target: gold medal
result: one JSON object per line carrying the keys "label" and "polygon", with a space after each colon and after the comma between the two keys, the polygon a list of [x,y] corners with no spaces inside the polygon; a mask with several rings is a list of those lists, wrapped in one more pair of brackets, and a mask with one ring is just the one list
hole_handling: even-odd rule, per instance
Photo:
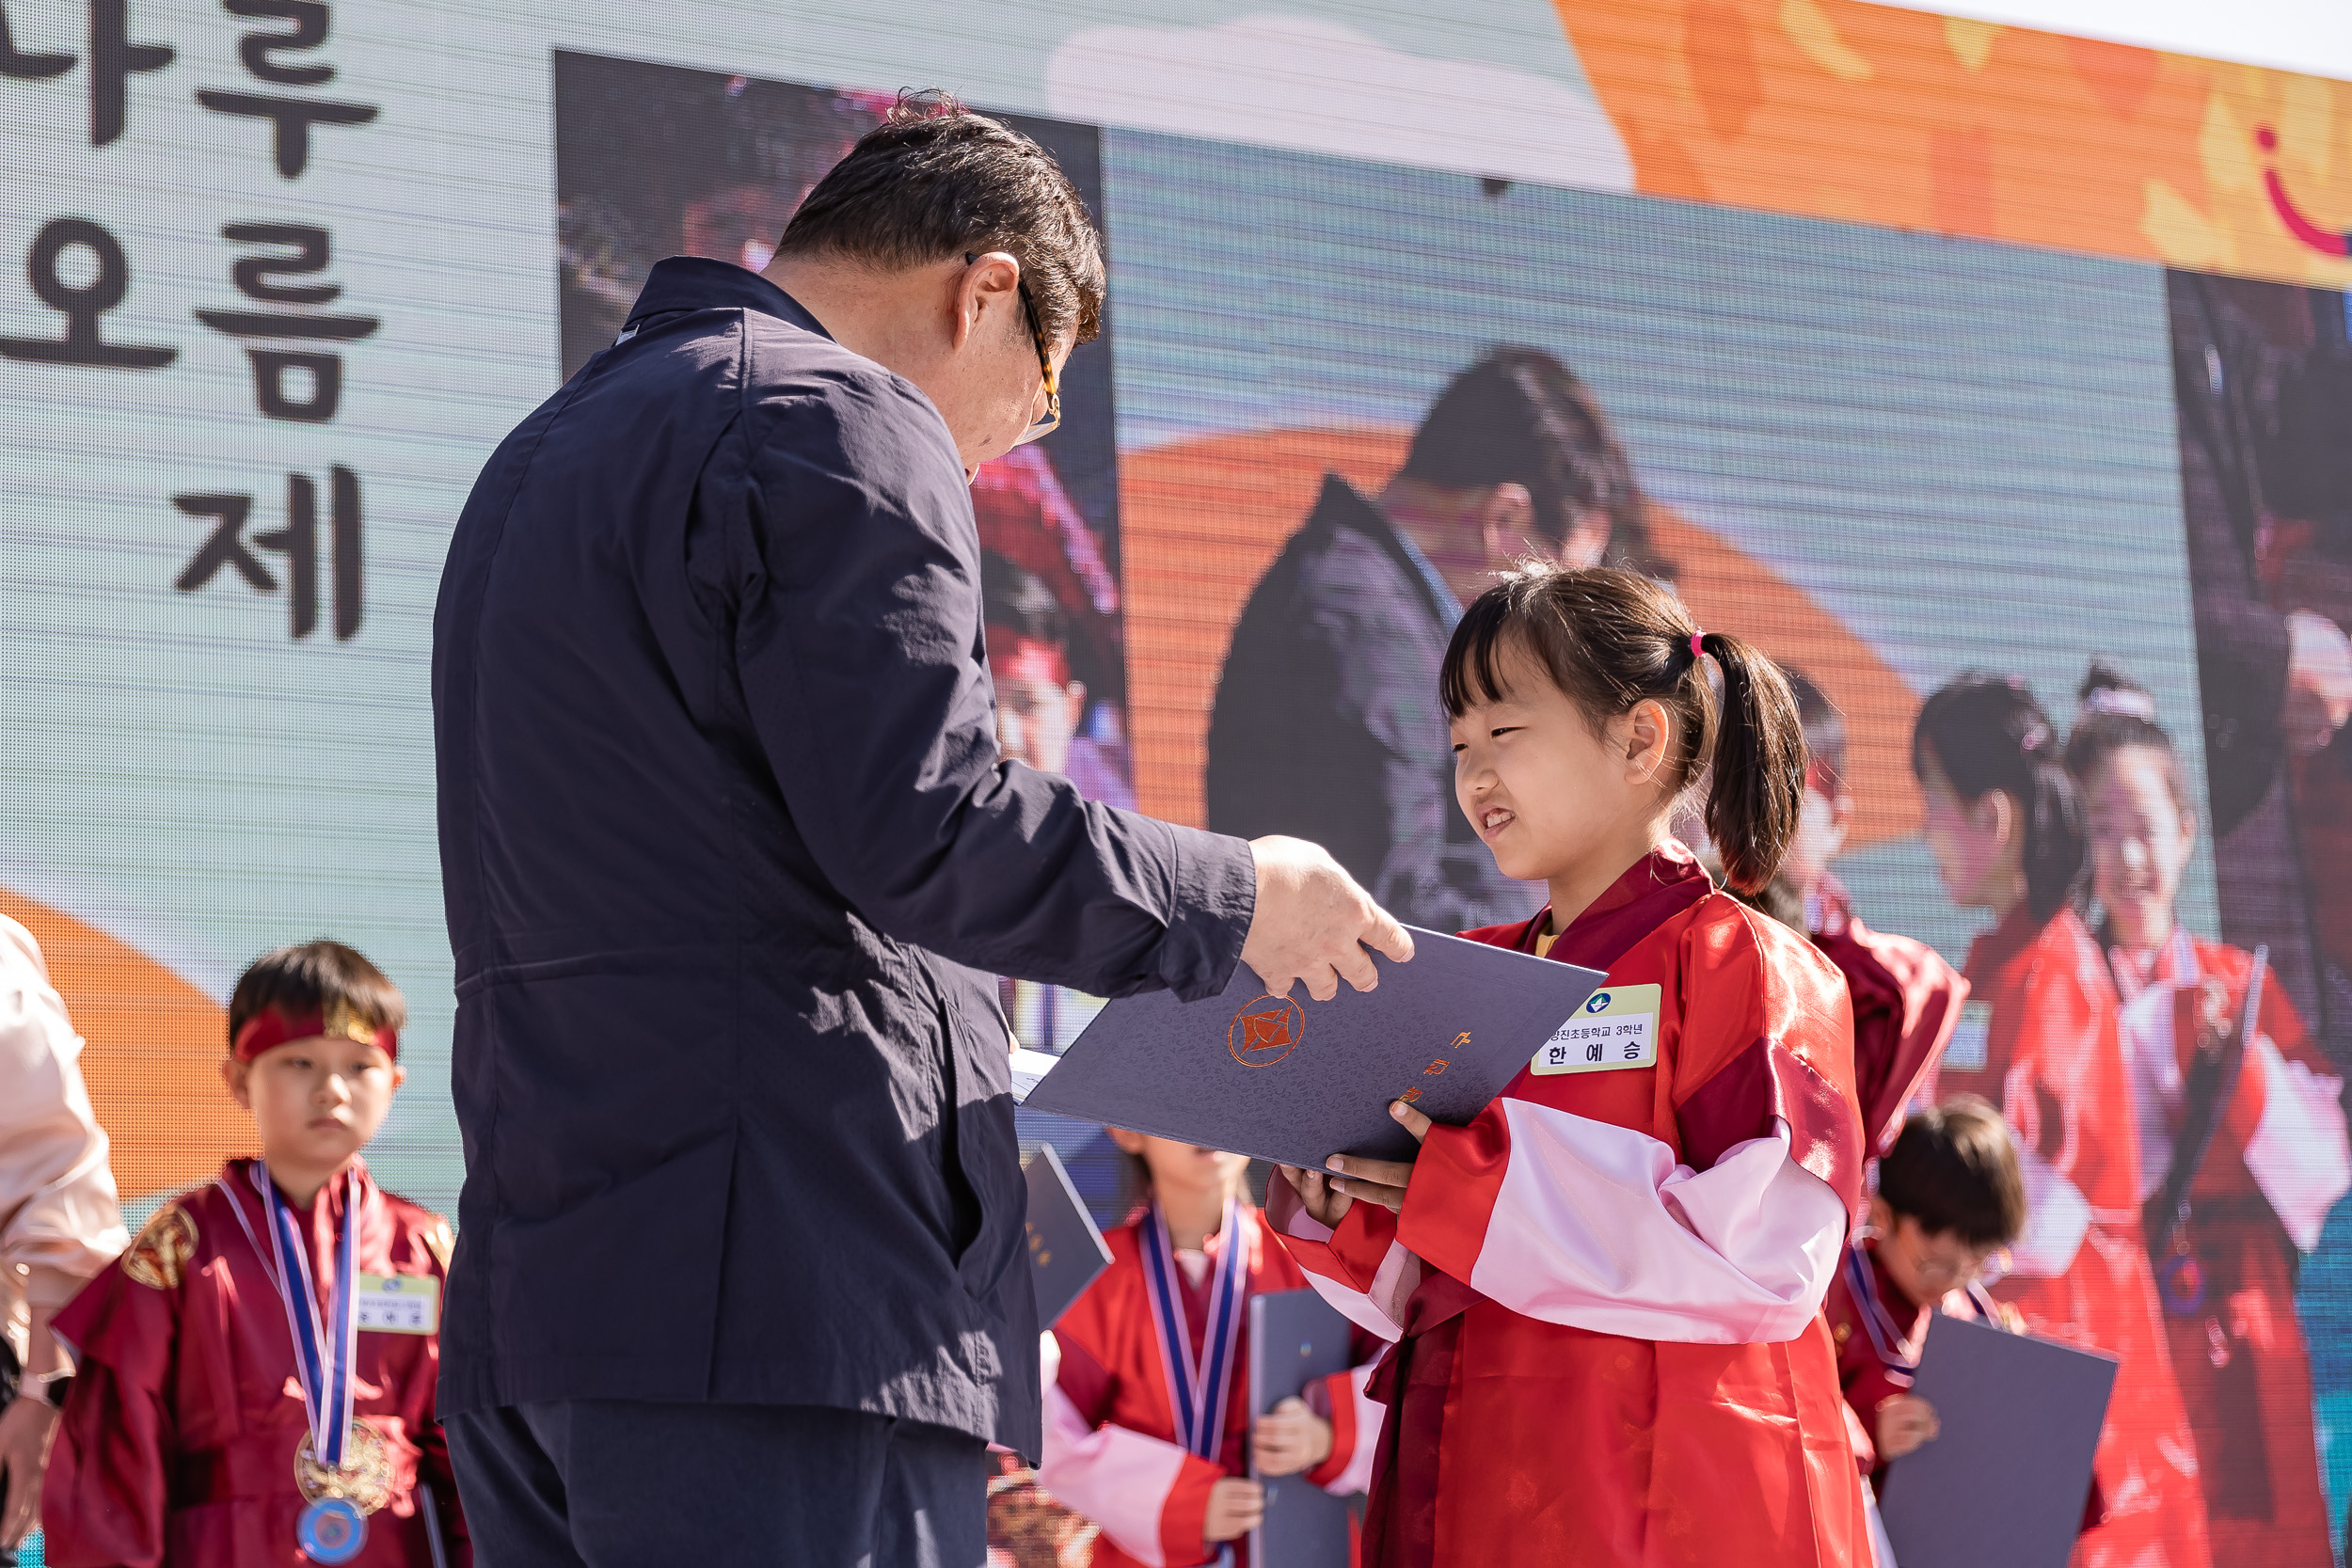
{"label": "gold medal", "polygon": [[346,1500],[365,1515],[380,1510],[390,1500],[393,1471],[391,1454],[386,1441],[365,1418],[354,1418],[349,1429],[344,1464],[340,1469],[330,1468],[316,1458],[311,1435],[306,1432],[295,1452],[294,1465],[295,1482],[305,1499],[313,1503],[329,1498]]}

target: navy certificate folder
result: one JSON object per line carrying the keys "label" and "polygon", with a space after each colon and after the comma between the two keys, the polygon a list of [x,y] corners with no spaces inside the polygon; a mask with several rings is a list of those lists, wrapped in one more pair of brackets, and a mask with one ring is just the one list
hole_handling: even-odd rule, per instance
{"label": "navy certificate folder", "polygon": [[1388,1114],[1390,1101],[1406,1097],[1436,1122],[1462,1126],[1477,1115],[1556,1035],[1570,1029],[1605,977],[1601,973],[1416,928],[1416,958],[1402,965],[1375,955],[1380,984],[1367,994],[1343,984],[1333,1002],[1265,995],[1255,974],[1240,964],[1223,995],[1186,1005],[1162,990],[1111,1001],[1027,1094],[1027,1106],[1296,1166],[1318,1168],[1334,1152],[1403,1160],[1414,1150],[1413,1139]]}
{"label": "navy certificate folder", "polygon": [[2064,1568],[2075,1542],[2092,1476],[2092,1460],[2118,1366],[2116,1358],[1937,1313],[1931,1320],[1912,1392],[1934,1406],[1940,1436],[1890,1465],[1880,1494],[1880,1511],[1896,1560],[1904,1568],[1978,1568],[1994,1562],[2016,1568]]}
{"label": "navy certificate folder", "polygon": [[[1349,1323],[1311,1289],[1261,1294],[1249,1301],[1248,1412],[1252,1421],[1320,1378],[1350,1369],[1352,1341]],[[1349,1501],[1327,1492],[1300,1473],[1279,1478],[1259,1478],[1253,1458],[1251,1474],[1264,1486],[1264,1515],[1250,1540],[1250,1561],[1285,1568],[1350,1568]]]}
{"label": "navy certificate folder", "polygon": [[1025,1168],[1026,1208],[1025,1229],[1041,1330],[1048,1329],[1110,1263],[1111,1254],[1051,1144],[1041,1145]]}

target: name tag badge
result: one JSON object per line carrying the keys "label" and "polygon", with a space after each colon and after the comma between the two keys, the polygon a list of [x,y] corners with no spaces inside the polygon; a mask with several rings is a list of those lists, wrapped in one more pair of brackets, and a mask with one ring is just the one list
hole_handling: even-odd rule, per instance
{"label": "name tag badge", "polygon": [[1595,992],[1578,1012],[1561,1025],[1535,1055],[1529,1070],[1539,1076],[1653,1068],[1657,1063],[1658,1017],[1661,1002],[1661,985],[1613,987]]}
{"label": "name tag badge", "polygon": [[366,1331],[429,1336],[437,1332],[439,1280],[432,1275],[377,1275],[361,1273],[355,1275],[354,1307],[358,1328]]}
{"label": "name tag badge", "polygon": [[1948,1070],[1971,1072],[1982,1070],[1988,1063],[1990,1029],[1993,1016],[1993,1005],[1989,1002],[1972,1001],[1963,1005],[1960,1019],[1948,1042],[1941,1065]]}

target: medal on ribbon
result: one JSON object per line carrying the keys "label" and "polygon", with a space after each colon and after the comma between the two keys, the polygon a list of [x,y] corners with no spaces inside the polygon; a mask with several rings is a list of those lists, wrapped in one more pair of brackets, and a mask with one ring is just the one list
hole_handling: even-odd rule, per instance
{"label": "medal on ribbon", "polygon": [[1180,1443],[1189,1451],[1215,1465],[1222,1443],[1240,1324],[1247,1245],[1241,1231],[1239,1203],[1230,1199],[1222,1223],[1223,1250],[1212,1283],[1200,1354],[1195,1357],[1176,1264],[1164,1216],[1155,1199],[1141,1223],[1139,1240],[1156,1336],[1160,1347]]}
{"label": "medal on ribbon", "polygon": [[332,1565],[351,1561],[366,1545],[368,1516],[390,1500],[392,1459],[380,1433],[353,1415],[357,1325],[353,1306],[358,1219],[364,1199],[363,1178],[355,1170],[349,1178],[324,1315],[307,1247],[295,1212],[269,1180],[265,1164],[256,1164],[252,1175],[267,1213],[272,1270],[294,1345],[297,1378],[305,1398],[310,1429],[294,1455],[294,1480],[307,1504],[296,1524],[297,1544],[312,1561]]}

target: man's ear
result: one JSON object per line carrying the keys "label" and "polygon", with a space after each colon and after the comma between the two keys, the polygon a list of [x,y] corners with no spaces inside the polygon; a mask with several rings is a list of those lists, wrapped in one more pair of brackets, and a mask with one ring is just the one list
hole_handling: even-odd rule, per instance
{"label": "man's ear", "polygon": [[405,1067],[395,1060],[390,1069],[392,1089],[396,1092],[405,1085],[406,1074]]}
{"label": "man's ear", "polygon": [[1594,509],[1578,509],[1572,515],[1568,531],[1556,554],[1562,564],[1578,568],[1597,566],[1604,563],[1613,535],[1613,524],[1606,514]]}
{"label": "man's ear", "polygon": [[1474,508],[1474,515],[1481,533],[1483,550],[1487,562],[1498,569],[1508,566],[1511,562],[1535,547],[1532,494],[1525,486],[1513,481],[1492,485]]}
{"label": "man's ear", "polygon": [[1006,324],[1021,311],[1019,263],[1008,252],[987,252],[961,269],[953,289],[954,311],[951,346],[959,352],[974,341],[975,331],[982,333],[979,341],[987,341],[986,333],[1006,330]]}
{"label": "man's ear", "polygon": [[1871,1230],[1882,1239],[1891,1239],[1899,1220],[1883,1196],[1873,1195],[1869,1201],[1867,1223]]}
{"label": "man's ear", "polygon": [[223,1081],[233,1099],[240,1107],[248,1111],[252,1109],[249,1086],[251,1065],[232,1055],[224,1057],[220,1070]]}

